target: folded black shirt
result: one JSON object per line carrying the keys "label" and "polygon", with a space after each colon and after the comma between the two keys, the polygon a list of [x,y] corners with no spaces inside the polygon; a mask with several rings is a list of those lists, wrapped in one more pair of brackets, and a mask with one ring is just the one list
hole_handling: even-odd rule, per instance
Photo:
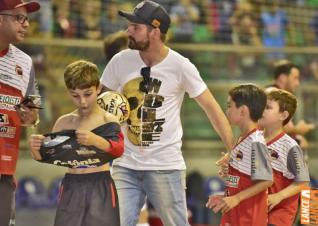
{"label": "folded black shirt", "polygon": [[[61,131],[44,135],[46,138],[43,143],[40,149],[40,152],[42,159],[40,162],[62,166],[72,168],[84,168],[101,166],[118,157],[119,156],[115,154],[106,150],[101,150],[93,146],[88,146],[82,145],[78,143],[75,130],[65,130]],[[92,132],[104,138],[110,142],[112,147],[110,148],[114,148],[114,145],[118,146],[123,149],[123,137],[120,130],[120,125],[114,122],[110,122],[97,127],[90,132]]]}

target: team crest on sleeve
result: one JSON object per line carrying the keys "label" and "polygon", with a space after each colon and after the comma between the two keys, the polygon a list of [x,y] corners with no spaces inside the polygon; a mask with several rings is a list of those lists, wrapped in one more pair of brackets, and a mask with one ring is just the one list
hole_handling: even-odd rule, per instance
{"label": "team crest on sleeve", "polygon": [[23,76],[23,70],[21,66],[17,65],[16,64],[15,70],[16,74],[20,76]]}
{"label": "team crest on sleeve", "polygon": [[236,152],[235,157],[237,161],[241,161],[243,158],[243,153],[239,150],[237,151]]}
{"label": "team crest on sleeve", "polygon": [[272,160],[277,160],[279,156],[278,152],[277,152],[273,149],[268,149]]}

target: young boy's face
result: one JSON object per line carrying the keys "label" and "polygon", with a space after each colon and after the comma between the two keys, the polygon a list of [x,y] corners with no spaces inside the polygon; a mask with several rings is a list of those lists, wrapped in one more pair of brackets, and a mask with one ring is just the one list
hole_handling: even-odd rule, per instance
{"label": "young boy's face", "polygon": [[240,112],[240,108],[237,108],[235,103],[230,96],[229,96],[227,100],[227,109],[226,114],[229,121],[231,125],[236,125],[240,122],[241,116]]}
{"label": "young boy's face", "polygon": [[283,117],[282,112],[279,111],[279,106],[278,102],[273,100],[267,99],[267,103],[265,109],[263,113],[263,117],[259,120],[259,125],[264,128],[266,129],[268,127],[272,127],[276,125],[282,125],[283,121]]}
{"label": "young boy's face", "polygon": [[78,109],[80,114],[85,115],[89,114],[93,108],[94,108],[97,103],[97,98],[99,91],[95,86],[91,86],[93,87],[82,89],[77,89],[79,88],[74,89],[70,89],[69,92],[71,96],[73,102],[76,106]]}

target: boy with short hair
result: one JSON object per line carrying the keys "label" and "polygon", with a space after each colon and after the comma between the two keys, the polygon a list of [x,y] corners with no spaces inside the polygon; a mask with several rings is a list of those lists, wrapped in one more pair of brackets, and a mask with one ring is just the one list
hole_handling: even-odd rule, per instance
{"label": "boy with short hair", "polygon": [[236,87],[230,90],[227,105],[227,115],[231,124],[239,127],[240,131],[240,136],[237,143],[230,153],[229,167],[225,197],[222,198],[214,196],[210,196],[206,206],[215,212],[221,211],[223,214],[220,225],[224,226],[227,225],[244,226],[249,225],[267,226],[267,188],[272,185],[272,169],[268,158],[270,158],[263,135],[263,132],[258,129],[258,121],[262,116],[266,103],[266,95],[262,89],[252,84],[244,84]]}
{"label": "boy with short hair", "polygon": [[[102,110],[97,103],[97,96],[101,89],[98,70],[96,65],[83,60],[79,60],[67,66],[64,75],[64,80],[71,98],[77,109],[71,113],[61,116],[56,122],[53,128],[53,132],[68,130],[76,130],[76,140],[82,146],[86,147],[89,152],[93,147],[118,157],[123,153],[123,137],[120,131],[120,126],[115,116]],[[97,225],[120,226],[119,218],[118,199],[114,183],[108,170],[109,166],[103,163],[99,166],[83,165],[79,167],[69,168],[68,172],[63,180],[61,187],[61,198],[58,205],[55,221],[55,226],[84,226]],[[30,147],[33,158],[37,160],[43,160],[39,150],[45,139],[44,135],[32,135],[30,138]],[[94,133],[95,129],[105,125],[113,125],[108,127],[107,133],[115,133],[114,137],[110,139],[106,139],[98,134]],[[77,150],[67,150],[70,151],[79,151]]]}
{"label": "boy with short hair", "polygon": [[302,186],[306,185],[309,180],[309,175],[307,167],[303,157],[303,152],[297,142],[284,132],[283,128],[290,120],[296,111],[297,103],[296,97],[292,94],[286,91],[279,89],[271,89],[267,94],[267,104],[263,114],[263,116],[259,122],[260,126],[264,128],[264,135],[267,142],[267,146],[271,156],[271,162],[273,170],[274,184],[268,189],[269,193],[268,199],[269,219],[269,225],[278,226],[292,225],[297,214],[299,193]]}

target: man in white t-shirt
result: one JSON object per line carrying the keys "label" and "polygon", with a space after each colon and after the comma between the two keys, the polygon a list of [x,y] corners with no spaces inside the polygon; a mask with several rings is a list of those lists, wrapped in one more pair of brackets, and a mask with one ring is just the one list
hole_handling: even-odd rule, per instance
{"label": "man in white t-shirt", "polygon": [[131,112],[124,129],[125,137],[125,150],[123,156],[114,161],[112,175],[118,191],[121,222],[121,226],[132,226],[136,224],[140,210],[144,204],[146,196],[155,208],[164,225],[175,226],[188,225],[187,216],[185,190],[185,164],[181,150],[182,127],[180,117],[181,106],[185,92],[192,98],[196,100],[206,113],[211,123],[218,133],[229,151],[232,145],[232,132],[229,124],[222,110],[201,78],[197,69],[190,61],[165,45],[166,34],[170,25],[170,17],[163,7],[153,1],[143,1],[137,5],[132,13],[120,11],[118,13],[129,21],[127,31],[129,38],[129,49],[121,51],[110,60],[102,75],[101,82],[107,89],[119,91],[126,96],[130,104]]}

